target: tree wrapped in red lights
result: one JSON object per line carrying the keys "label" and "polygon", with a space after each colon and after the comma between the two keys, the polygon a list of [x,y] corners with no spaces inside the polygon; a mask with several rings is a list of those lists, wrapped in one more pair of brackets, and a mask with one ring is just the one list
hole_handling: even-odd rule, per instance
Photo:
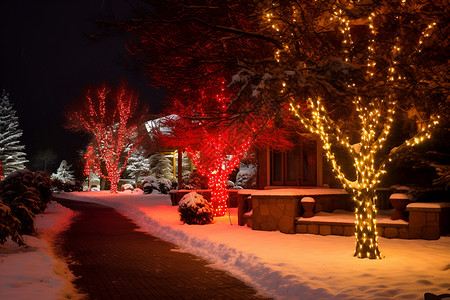
{"label": "tree wrapped in red lights", "polygon": [[85,163],[83,173],[84,176],[90,177],[91,171],[95,163],[94,156],[94,149],[92,145],[89,145],[85,154],[83,158],[84,158]]}
{"label": "tree wrapped in red lights", "polygon": [[[221,132],[213,132],[205,133],[205,137],[204,144],[198,150],[188,147],[186,150],[188,154],[193,160],[199,171],[208,178],[208,186],[211,190],[211,200],[213,204],[215,217],[224,216],[228,208],[227,203],[228,196],[227,183],[230,173],[238,166],[240,161],[251,146],[252,138],[248,137],[246,141],[239,139],[239,133],[235,127]],[[235,138],[237,140],[229,140]]]}
{"label": "tree wrapped in red lights", "polygon": [[227,112],[227,108],[230,104],[232,97],[226,90],[223,81],[199,92],[199,98],[188,101],[174,101],[171,110],[180,118],[169,118],[166,123],[172,130],[171,135],[162,137],[165,143],[185,150],[192,159],[197,167],[199,172],[208,178],[208,186],[211,190],[211,198],[214,209],[214,216],[222,216],[226,214],[228,197],[227,184],[229,175],[237,166],[246,153],[259,142],[262,145],[271,145],[278,149],[283,150],[290,147],[291,143],[287,141],[285,131],[267,125],[270,120],[259,119],[257,115],[248,116],[244,122],[230,122],[230,117]]}
{"label": "tree wrapped in red lights", "polygon": [[68,128],[76,131],[88,133],[91,137],[91,143],[85,156],[86,160],[85,172],[93,168],[96,173],[110,181],[112,193],[117,193],[117,185],[120,178],[120,175],[126,166],[127,160],[133,149],[133,145],[137,138],[138,134],[137,127],[141,124],[145,109],[140,108],[138,104],[138,94],[133,90],[123,81],[117,88],[111,89],[105,84],[93,89],[89,89],[86,94],[86,97],[67,112]]}

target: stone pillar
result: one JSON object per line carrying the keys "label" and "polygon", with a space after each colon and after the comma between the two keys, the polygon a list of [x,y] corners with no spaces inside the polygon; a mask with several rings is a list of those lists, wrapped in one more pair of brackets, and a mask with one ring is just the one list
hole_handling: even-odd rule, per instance
{"label": "stone pillar", "polygon": [[413,203],[408,205],[406,209],[410,212],[409,221],[409,226],[410,238],[425,239],[434,240],[439,239],[441,235],[448,233],[448,228],[447,228],[450,216],[450,203]]}
{"label": "stone pillar", "polygon": [[252,229],[256,230],[273,231],[278,230],[284,233],[295,233],[295,218],[299,216],[300,211],[299,206],[300,196],[294,196],[252,195],[252,205],[253,209],[252,222]]}

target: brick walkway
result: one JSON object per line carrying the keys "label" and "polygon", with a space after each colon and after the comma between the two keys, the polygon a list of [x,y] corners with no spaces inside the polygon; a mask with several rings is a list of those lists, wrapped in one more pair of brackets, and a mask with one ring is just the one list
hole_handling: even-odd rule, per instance
{"label": "brick walkway", "polygon": [[136,231],[137,227],[132,221],[111,208],[93,203],[56,199],[60,204],[80,213],[74,220],[69,229],[58,236],[55,245],[57,252],[68,260],[70,269],[77,278],[74,283],[82,292],[88,295],[90,299],[265,299],[255,294],[255,290],[227,273],[207,266],[208,262],[193,255],[174,251],[177,247],[173,244],[161,240],[144,232]]}

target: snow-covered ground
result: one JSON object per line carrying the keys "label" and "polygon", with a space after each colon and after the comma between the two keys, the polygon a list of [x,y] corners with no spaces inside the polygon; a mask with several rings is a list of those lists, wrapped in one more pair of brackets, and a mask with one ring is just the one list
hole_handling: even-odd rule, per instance
{"label": "snow-covered ground", "polygon": [[28,300],[29,299],[77,299],[82,296],[77,293],[72,284],[73,276],[68,269],[66,264],[55,256],[51,248],[52,239],[58,233],[64,230],[70,223],[70,221],[75,214],[70,210],[62,206],[55,202],[51,202],[43,215],[42,213],[36,217],[37,237],[29,236],[24,236],[27,246],[18,247],[15,243],[9,240],[4,245],[0,245],[0,299]]}
{"label": "snow-covered ground", "polygon": [[204,257],[216,267],[226,270],[246,282],[265,295],[281,299],[423,299],[426,292],[437,294],[450,293],[450,237],[443,237],[436,241],[388,239],[380,238],[379,243],[384,258],[380,260],[357,259],[352,256],[355,244],[354,237],[324,236],[301,234],[288,235],[277,232],[253,231],[247,227],[237,226],[237,209],[231,209],[231,216],[216,218],[213,224],[205,225],[184,225],[180,223],[176,207],[171,206],[169,196],[159,195],[145,195],[128,192],[113,195],[106,192],[79,192],[77,193],[62,193],[58,196],[71,199],[90,201],[114,207],[134,220],[143,230],[176,244],[183,250]]}

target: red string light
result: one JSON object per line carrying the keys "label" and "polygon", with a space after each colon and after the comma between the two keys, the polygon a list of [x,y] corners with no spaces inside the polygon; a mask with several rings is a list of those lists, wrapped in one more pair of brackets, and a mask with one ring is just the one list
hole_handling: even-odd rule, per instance
{"label": "red string light", "polygon": [[[211,200],[213,204],[215,218],[216,217],[224,216],[228,208],[227,202],[228,198],[227,182],[230,174],[238,165],[243,156],[250,149],[252,138],[248,138],[244,143],[239,139],[233,139],[235,131],[228,129],[217,135],[208,135],[209,139],[200,149],[196,150],[189,148],[186,149],[187,153],[193,160],[199,171],[208,178],[208,186],[211,190]],[[229,151],[233,151],[231,156]]]}
{"label": "red string light", "polygon": [[[104,85],[94,91],[88,91],[85,102],[81,108],[72,112],[69,116],[70,125],[73,129],[91,133],[93,136],[92,144],[89,146],[85,156],[86,161],[84,172],[87,177],[93,167],[94,172],[110,181],[112,194],[118,192],[117,186],[121,175],[126,166],[127,161],[133,149],[131,145],[137,134],[137,125],[140,122],[131,122],[137,109],[137,99],[134,93],[123,84],[122,84],[114,95],[106,85]],[[102,165],[106,171],[106,176],[102,171]]]}

